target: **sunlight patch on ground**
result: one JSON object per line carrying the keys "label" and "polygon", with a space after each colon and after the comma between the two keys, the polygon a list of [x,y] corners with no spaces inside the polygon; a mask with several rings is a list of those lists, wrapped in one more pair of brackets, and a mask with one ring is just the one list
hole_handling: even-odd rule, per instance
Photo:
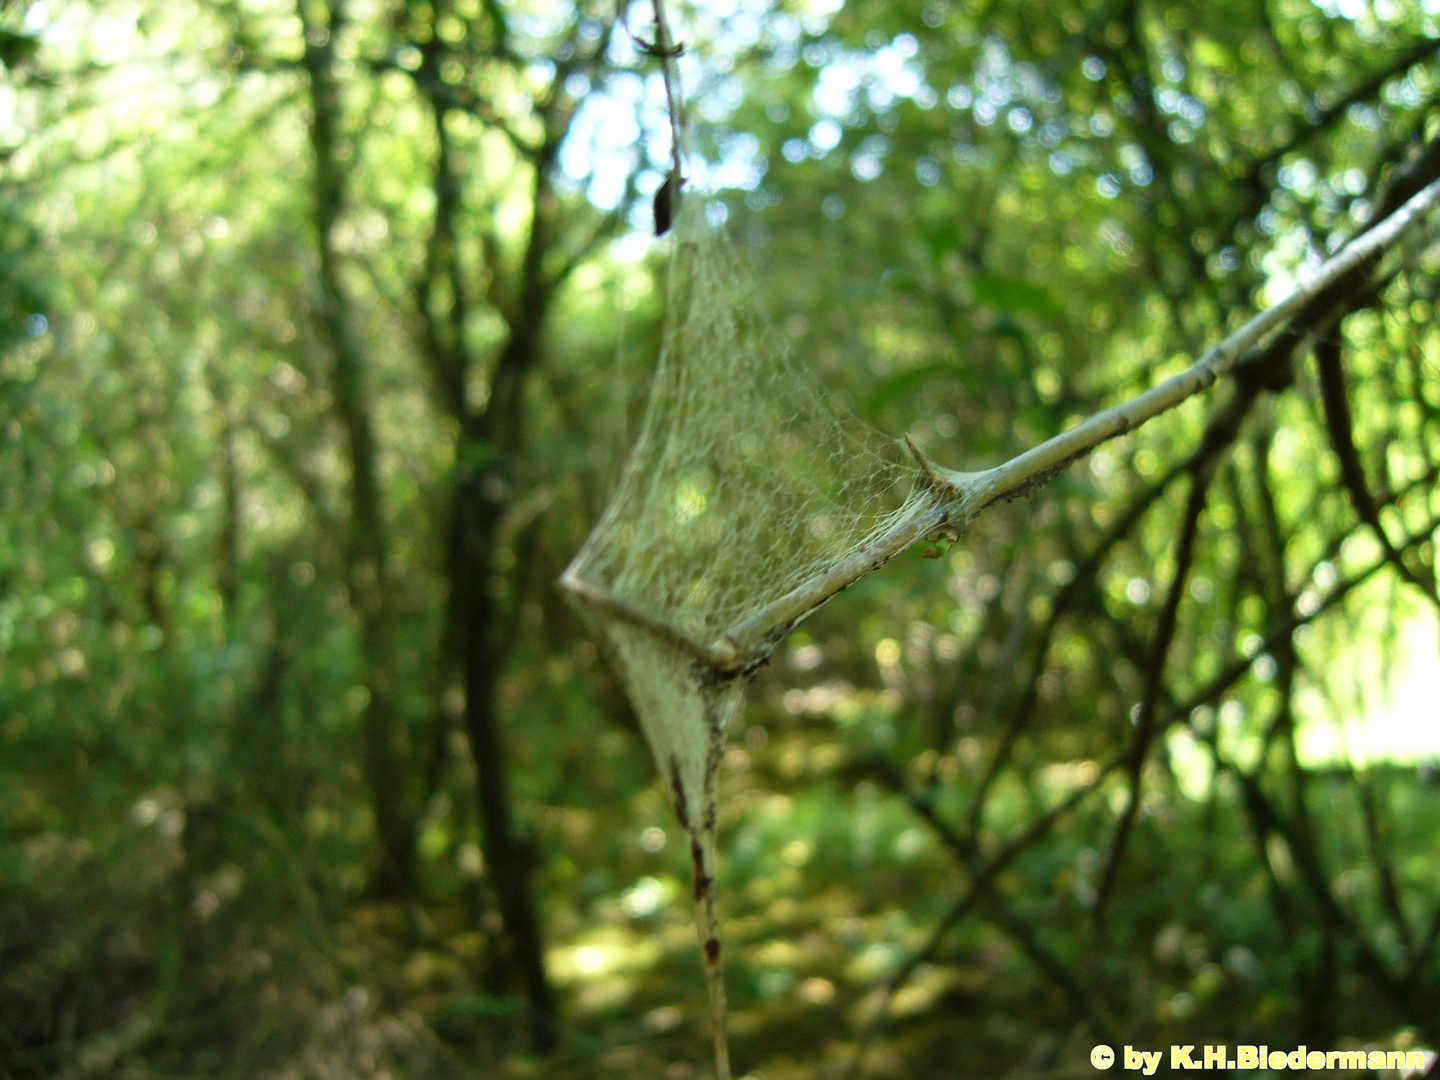
{"label": "sunlight patch on ground", "polygon": [[552,978],[562,986],[630,973],[650,967],[659,959],[661,950],[655,940],[621,927],[607,927],[585,935],[570,945],[552,949],[548,953],[546,966]]}

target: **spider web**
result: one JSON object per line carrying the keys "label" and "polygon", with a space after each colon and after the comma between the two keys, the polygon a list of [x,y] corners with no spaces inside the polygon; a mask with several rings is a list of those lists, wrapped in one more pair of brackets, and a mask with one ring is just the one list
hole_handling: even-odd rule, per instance
{"label": "spider web", "polygon": [[[641,429],[611,501],[564,576],[568,584],[581,583],[589,623],[604,642],[634,704],[676,810],[702,807],[708,758],[740,705],[739,679],[708,662],[703,652],[729,630],[801,584],[864,548],[888,530],[939,505],[936,496],[900,442],[840,409],[762,313],[752,269],[720,229],[707,220],[705,199],[695,193],[683,202],[674,229],[663,344]],[[790,626],[774,627],[776,641]]]}
{"label": "spider web", "polygon": [[[562,578],[620,675],[660,770],[668,798],[690,839],[696,907],[720,1080],[729,1080],[724,988],[715,888],[718,769],[727,731],[742,704],[748,677],[804,613],[773,617],[767,609],[793,590],[866,551],[879,537],[934,510],[956,490],[943,491],[897,441],[838,407],[784,338],[765,320],[751,267],[707,214],[706,199],[694,193],[683,202],[674,224],[662,347],[642,424],[610,503]],[[742,648],[731,630],[758,621]]]}

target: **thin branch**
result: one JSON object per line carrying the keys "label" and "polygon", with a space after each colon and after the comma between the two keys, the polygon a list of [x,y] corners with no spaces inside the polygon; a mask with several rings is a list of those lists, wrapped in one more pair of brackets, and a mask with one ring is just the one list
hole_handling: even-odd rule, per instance
{"label": "thin branch", "polygon": [[558,290],[582,264],[592,257],[603,243],[616,237],[625,225],[636,200],[635,178],[633,174],[627,181],[625,191],[615,208],[603,216],[586,237],[571,251],[565,255],[563,260],[549,275],[549,286],[552,290]]}
{"label": "thin branch", "polygon": [[1077,458],[1186,401],[1234,370],[1251,348],[1280,328],[1329,287],[1398,244],[1440,200],[1440,180],[1423,188],[1383,222],[1349,244],[1288,297],[1253,318],[1208,351],[1188,369],[1126,403],[1111,408],[995,468],[977,473],[943,473],[963,494],[888,530],[878,540],[801,584],[729,629],[722,638],[742,658],[733,671],[761,663],[790,628],[835,595],[925,536],[943,530],[958,530],[995,502],[1019,496],[1037,488]]}
{"label": "thin branch", "polygon": [[1404,913],[1399,887],[1389,853],[1388,837],[1375,790],[1375,779],[1373,775],[1357,778],[1357,791],[1362,811],[1362,818],[1371,863],[1376,872],[1380,896],[1384,909],[1389,916],[1408,955],[1414,955],[1415,945],[1409,922]]}
{"label": "thin branch", "polygon": [[1440,905],[1437,906],[1424,937],[1412,954],[1408,970],[1405,975],[1405,981],[1413,987],[1417,986],[1423,977],[1425,968],[1440,941]]}
{"label": "thin branch", "polygon": [[[435,195],[435,206],[430,235],[427,240],[423,269],[411,287],[420,323],[423,355],[446,411],[453,417],[463,419],[466,411],[465,381],[469,365],[464,338],[467,297],[459,266],[455,222],[460,207],[461,195],[453,164],[445,109],[437,104],[432,111],[436,142],[436,156],[433,170],[432,189]],[[441,281],[449,285],[450,297],[448,339],[434,301]]]}
{"label": "thin branch", "polygon": [[464,83],[447,83],[438,72],[443,50],[437,38],[421,49],[427,60],[417,70],[401,65],[399,48],[382,57],[368,62],[368,70],[377,75],[397,71],[406,75],[439,112],[457,110],[500,132],[510,143],[521,158],[533,162],[540,152],[540,146],[523,136],[511,120],[502,115],[491,101]]}
{"label": "thin branch", "polygon": [[1434,40],[1419,43],[1397,57],[1361,83],[1329,105],[1321,108],[1312,120],[1301,130],[1251,163],[1246,177],[1239,182],[1247,185],[1255,183],[1263,172],[1284,157],[1326,131],[1346,115],[1352,106],[1366,101],[1375,96],[1390,79],[1433,56],[1439,47]]}
{"label": "thin branch", "polygon": [[929,806],[924,801],[911,796],[902,782],[900,790],[909,797],[911,805],[933,825],[943,826],[937,830],[945,842],[960,855],[971,877],[969,886],[952,904],[933,929],[926,941],[884,983],[880,1001],[855,1050],[843,1075],[848,1080],[858,1076],[867,1050],[883,1026],[889,1005],[895,994],[919,968],[934,957],[953,928],[983,903],[1005,869],[1016,859],[1046,835],[1056,822],[1097,789],[1124,759],[1116,757],[1104,765],[1090,782],[1079,787],[1034,821],[987,862],[979,864],[973,851],[935,815],[922,809]]}
{"label": "thin branch", "polygon": [[1299,876],[1327,922],[1350,938],[1357,952],[1358,965],[1391,999],[1424,1034],[1432,1036],[1436,1029],[1434,1020],[1423,1018],[1413,988],[1390,968],[1335,896],[1318,852],[1300,840],[1293,824],[1281,815],[1265,794],[1258,779],[1222,753],[1215,738],[1206,741],[1217,768],[1230,773],[1239,784],[1246,809],[1263,833],[1281,836],[1289,849]]}
{"label": "thin branch", "polygon": [[[1281,619],[1264,635],[1260,644],[1251,655],[1231,662],[1202,688],[1185,701],[1176,704],[1173,709],[1174,716],[1186,716],[1199,706],[1213,705],[1250,670],[1256,659],[1262,655],[1271,654],[1301,627],[1310,623],[1340,602],[1346,596],[1390,564],[1383,556],[1362,570],[1340,581],[1307,613],[1293,612]],[[1436,528],[1440,528],[1440,518],[1436,518],[1399,545],[1401,551],[1407,551],[1428,541]],[[1433,482],[1436,474],[1432,472],[1427,482]],[[1333,558],[1333,550],[1324,557]],[[1339,542],[1331,546],[1338,551]]]}
{"label": "thin branch", "polygon": [[1136,526],[1176,479],[1187,473],[1193,475],[1209,460],[1231,445],[1259,395],[1259,384],[1243,382],[1240,390],[1212,417],[1198,446],[1189,459],[1174,466],[1133,499],[1091,551],[1076,566],[1070,581],[1060,588],[1050,606],[1050,612],[1039,633],[1023,696],[1012,714],[1001,741],[971,800],[967,833],[977,835],[987,793],[1003,770],[1016,743],[1028,723],[1037,698],[1040,680],[1055,632],[1061,620],[1096,575],[1107,556]]}
{"label": "thin branch", "polygon": [[649,632],[669,644],[714,668],[723,671],[734,667],[737,660],[735,653],[726,650],[724,642],[709,644],[701,642],[668,623],[651,615],[596,587],[568,571],[559,580],[559,587],[574,597],[605,613]]}
{"label": "thin branch", "polygon": [[[1332,282],[1307,301],[1294,320],[1262,349],[1241,361],[1237,368],[1250,369],[1244,376],[1265,379],[1291,376],[1286,369],[1291,356],[1306,335],[1321,336],[1346,315],[1358,309],[1375,296],[1382,282],[1371,280],[1369,276],[1384,248],[1358,260],[1347,272],[1338,274]],[[1376,204],[1374,225],[1364,230],[1350,245],[1360,242],[1376,229],[1388,226],[1394,213],[1403,208],[1416,195],[1440,178],[1440,138],[1431,140],[1407,160],[1397,166],[1390,175]]]}
{"label": "thin branch", "polygon": [[1215,460],[1211,457],[1195,472],[1176,547],[1176,567],[1147,655],[1144,687],[1136,721],[1136,731],[1128,762],[1129,796],[1118,824],[1110,853],[1096,893],[1093,915],[1097,927],[1102,927],[1105,908],[1116,881],[1139,809],[1143,769],[1159,725],[1157,721],[1158,706],[1168,653],[1178,627],[1178,611],[1193,563],[1201,516],[1207,503],[1209,484]]}
{"label": "thin branch", "polygon": [[1315,343],[1314,353],[1324,413],[1331,444],[1339,462],[1341,479],[1359,516],[1371,530],[1400,576],[1421,590],[1432,603],[1440,604],[1433,577],[1429,578],[1402,559],[1381,522],[1377,502],[1371,491],[1354,439],[1354,422],[1347,396],[1341,359],[1342,345],[1337,335],[1327,335]]}
{"label": "thin branch", "polygon": [[[1113,1040],[1114,1023],[1096,997],[1082,986],[1073,973],[1051,954],[1035,934],[1030,924],[1012,912],[997,905],[990,915],[1023,949],[1070,1001],[1076,1014],[1091,1022],[1101,1037]],[[929,824],[939,838],[958,858],[970,874],[981,873],[974,835],[962,837],[940,815],[929,798],[911,788],[897,769],[881,756],[867,763],[886,786],[904,797],[912,809]]]}
{"label": "thin branch", "polygon": [[684,46],[674,44],[668,24],[663,0],[652,0],[655,20],[656,40],[652,51],[660,58],[668,112],[672,133],[672,156],[673,184],[670,193],[672,214],[678,208],[679,188],[682,172],[682,145],[683,109],[678,73],[675,62]]}

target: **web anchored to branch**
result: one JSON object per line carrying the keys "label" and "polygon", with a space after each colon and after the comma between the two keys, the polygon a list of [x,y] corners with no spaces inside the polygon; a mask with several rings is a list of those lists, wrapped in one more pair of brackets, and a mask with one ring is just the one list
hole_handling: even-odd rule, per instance
{"label": "web anchored to branch", "polygon": [[723,988],[714,896],[717,769],[728,725],[742,704],[745,682],[796,624],[835,595],[923,537],[956,537],[987,505],[1033,490],[1078,457],[1209,387],[1313,298],[1347,274],[1363,270],[1402,239],[1440,199],[1439,180],[1345,248],[1284,301],[1256,316],[1180,374],[995,468],[970,474],[933,466],[908,439],[898,442],[834,406],[804,364],[763,319],[745,262],[705,216],[705,201],[695,194],[685,200],[675,221],[663,346],[640,435],[606,511],[561,579],[611,656],[634,704],[681,824],[691,838],[697,915],[714,1017],[718,1076],[730,1076],[723,1027]]}
{"label": "web anchored to branch", "polygon": [[901,444],[834,407],[809,372],[759,315],[741,256],[705,220],[705,200],[694,195],[683,202],[675,227],[664,344],[640,435],[610,505],[561,582],[580,600],[618,667],[642,722],[681,824],[692,835],[701,935],[714,995],[720,992],[713,895],[716,770],[725,732],[743,697],[743,684],[799,615],[775,620],[765,609],[846,565],[854,556],[923,518],[938,526],[940,508],[955,499],[965,478],[947,479],[918,465]]}

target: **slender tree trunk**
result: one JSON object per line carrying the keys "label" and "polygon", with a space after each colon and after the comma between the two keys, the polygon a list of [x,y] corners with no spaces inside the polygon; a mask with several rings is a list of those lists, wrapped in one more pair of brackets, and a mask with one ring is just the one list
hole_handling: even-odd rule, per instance
{"label": "slender tree trunk", "polygon": [[510,321],[510,338],[495,366],[487,409],[470,424],[473,444],[489,450],[493,466],[477,469],[469,483],[460,485],[461,567],[469,601],[464,608],[462,645],[467,693],[466,726],[477,770],[482,828],[503,864],[490,863],[514,955],[531,1005],[533,1039],[543,1050],[556,1043],[553,997],[543,965],[543,940],[532,889],[530,848],[515,831],[510,815],[506,760],[499,724],[496,690],[504,652],[500,638],[504,628],[491,586],[497,531],[512,487],[507,471],[524,446],[524,389],[527,376],[538,366],[541,332],[551,296],[539,267],[546,245],[545,225],[554,207],[548,181],[549,155],[543,152],[537,165],[531,234],[520,281],[519,302]]}
{"label": "slender tree trunk", "polygon": [[543,934],[533,889],[534,851],[514,821],[497,689],[507,656],[508,617],[496,597],[494,555],[500,523],[511,498],[513,464],[523,449],[524,383],[539,359],[540,332],[550,297],[539,271],[544,217],[549,211],[548,156],[543,155],[537,172],[535,215],[516,308],[507,314],[511,335],[493,370],[489,397],[483,409],[471,408],[464,391],[477,362],[464,338],[468,300],[458,257],[456,219],[462,193],[451,159],[443,105],[433,102],[438,153],[435,174],[436,211],[424,278],[417,292],[425,334],[423,342],[441,405],[458,421],[461,433],[452,509],[449,566],[451,588],[446,639],[456,645],[465,693],[464,725],[477,775],[477,804],[483,851],[503,922],[507,967],[521,980],[529,1006],[532,1041],[538,1049],[550,1049],[558,1040],[553,992],[545,972]]}
{"label": "slender tree trunk", "polygon": [[226,644],[233,642],[235,635],[240,575],[240,485],[237,459],[236,428],[232,411],[228,381],[218,367],[212,366],[209,380],[212,395],[215,399],[220,420],[219,445],[219,466],[222,508],[222,521],[217,548],[217,589],[222,601],[222,616]]}
{"label": "slender tree trunk", "polygon": [[501,622],[491,584],[492,553],[503,504],[497,497],[496,475],[483,473],[457,487],[455,563],[451,582],[459,597],[461,657],[465,690],[465,727],[477,774],[477,796],[484,854],[503,920],[510,961],[521,980],[529,1003],[532,1038],[538,1049],[550,1049],[557,1040],[553,994],[545,972],[543,938],[533,890],[533,850],[517,829],[511,811],[508,765],[497,702],[497,687],[506,651],[498,633]]}
{"label": "slender tree trunk", "polygon": [[345,204],[347,174],[341,155],[339,88],[333,71],[333,45],[344,26],[343,0],[332,0],[328,27],[307,19],[304,0],[297,5],[306,30],[305,58],[312,108],[310,131],[314,163],[314,223],[319,254],[320,324],[333,358],[332,388],[336,412],[345,434],[351,473],[351,515],[347,570],[350,603],[359,623],[368,697],[363,718],[365,770],[380,849],[378,884],[383,894],[394,895],[410,891],[414,874],[415,815],[409,806],[404,730],[397,717],[389,674],[391,655],[388,637],[387,544],[377,476],[375,439],[365,392],[366,351],[355,325],[353,307],[342,280],[334,234]]}

